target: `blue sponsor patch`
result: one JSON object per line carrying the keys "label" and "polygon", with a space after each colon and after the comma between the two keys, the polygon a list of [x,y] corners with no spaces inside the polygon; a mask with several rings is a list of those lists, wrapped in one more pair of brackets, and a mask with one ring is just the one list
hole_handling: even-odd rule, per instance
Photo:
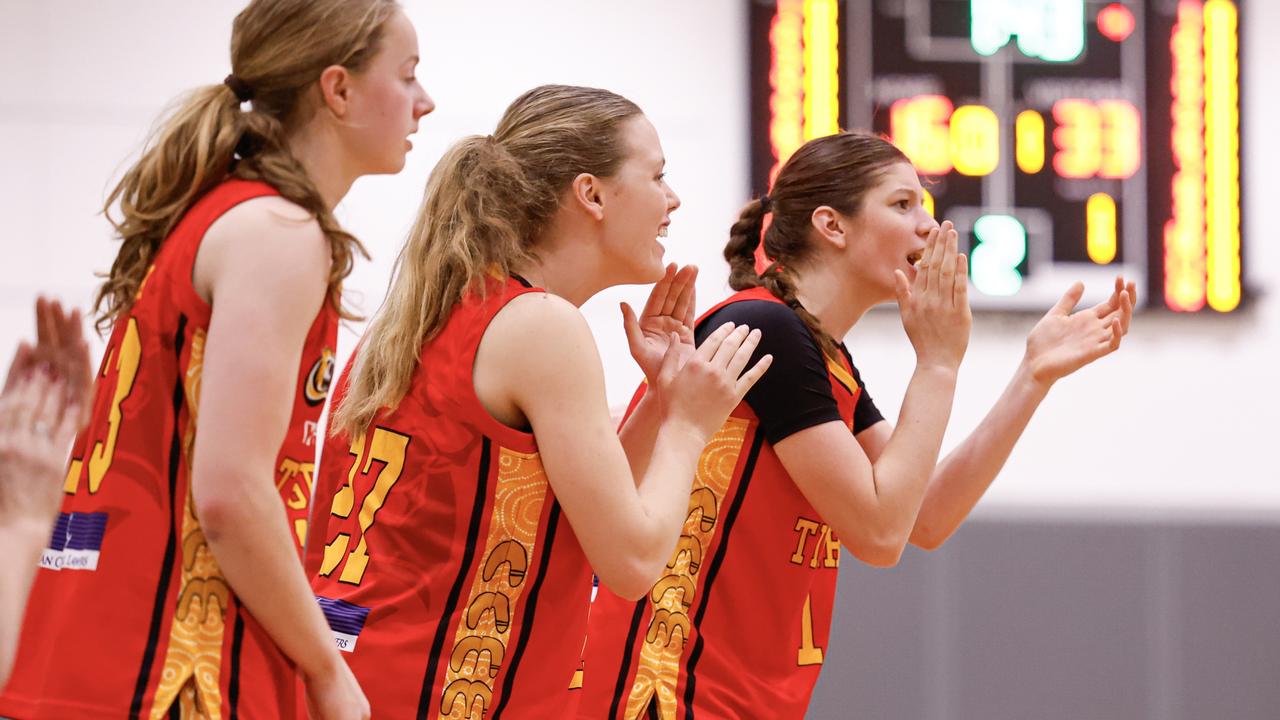
{"label": "blue sponsor patch", "polygon": [[56,521],[48,546],[41,556],[40,563],[41,567],[54,570],[96,570],[107,522],[107,513],[102,512],[94,513],[60,513]]}
{"label": "blue sponsor patch", "polygon": [[353,652],[356,646],[356,642],[365,625],[370,609],[340,600],[326,598],[317,596],[317,600],[333,633],[338,649],[344,652]]}

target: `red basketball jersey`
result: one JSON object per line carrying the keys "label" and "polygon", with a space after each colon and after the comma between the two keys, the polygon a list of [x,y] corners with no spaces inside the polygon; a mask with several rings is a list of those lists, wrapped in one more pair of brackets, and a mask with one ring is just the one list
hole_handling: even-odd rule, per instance
{"label": "red basketball jersey", "polygon": [[[315,516],[305,563],[337,642],[370,701],[375,718],[544,718],[573,716],[577,694],[569,690],[584,638],[592,575],[584,555],[547,482],[533,435],[501,424],[484,409],[473,388],[472,373],[477,348],[488,323],[510,299],[534,290],[512,280],[492,280],[484,297],[471,293],[453,310],[441,332],[425,344],[407,395],[394,410],[381,412],[355,439],[340,433],[326,439],[318,480]],[[335,393],[335,407],[348,383],[349,366]]]}
{"label": "red basketball jersey", "polygon": [[[832,612],[840,555],[839,541],[795,485],[776,456],[750,406],[742,401],[702,452],[693,484],[687,520],[664,575],[640,602],[622,600],[602,585],[591,609],[585,657],[585,684],[580,718],[607,718],[802,718],[821,667]],[[860,389],[844,357],[827,361],[827,372],[842,421],[851,426]],[[704,319],[729,304],[749,300],[778,301],[761,287],[736,293],[703,315]]]}
{"label": "red basketball jersey", "polygon": [[[0,701],[0,715],[29,718],[185,717],[276,717],[294,714],[294,669],[236,598],[204,539],[190,494],[191,451],[197,431],[202,362],[211,309],[192,287],[193,264],[203,236],[214,220],[243,201],[277,193],[266,184],[228,179],[198,200],[164,241],[129,311],[117,320],[97,378],[90,422],[74,443],[61,512],[31,595],[12,679]],[[305,534],[317,422],[331,376],[338,315],[327,303],[310,326],[297,375],[296,399],[287,435],[277,459],[277,484],[300,543]],[[244,412],[254,412],[249,398]]]}

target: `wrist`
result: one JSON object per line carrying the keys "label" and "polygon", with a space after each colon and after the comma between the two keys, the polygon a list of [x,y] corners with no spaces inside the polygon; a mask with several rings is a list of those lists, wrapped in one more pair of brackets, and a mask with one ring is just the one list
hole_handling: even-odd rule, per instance
{"label": "wrist", "polygon": [[1037,367],[1030,357],[1025,356],[1015,372],[1013,382],[1029,391],[1044,395],[1049,391],[1058,378],[1052,376]]}
{"label": "wrist", "polygon": [[915,371],[916,375],[932,377],[941,380],[955,382],[958,376],[959,362],[954,361],[918,358]]}
{"label": "wrist", "polygon": [[333,645],[331,640],[326,632],[327,646],[323,651],[309,655],[305,663],[298,663],[298,669],[304,682],[310,683],[324,680],[332,676],[345,661],[340,657],[339,652]]}

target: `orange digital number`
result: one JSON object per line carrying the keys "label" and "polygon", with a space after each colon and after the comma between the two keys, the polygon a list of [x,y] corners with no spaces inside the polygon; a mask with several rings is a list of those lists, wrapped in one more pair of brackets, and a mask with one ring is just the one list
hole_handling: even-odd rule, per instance
{"label": "orange digital number", "polygon": [[367,474],[375,460],[384,463],[372,487],[365,496],[358,516],[361,538],[355,549],[348,553],[350,534],[341,532],[325,546],[320,572],[324,576],[329,576],[341,565],[340,582],[359,585],[369,562],[366,534],[393,486],[403,472],[409,437],[383,428],[375,428],[367,454],[365,448],[366,433],[361,433],[352,441],[350,452],[354,458],[346,485],[334,495],[330,515],[341,518],[348,518],[354,507],[355,496],[354,487],[356,476]]}

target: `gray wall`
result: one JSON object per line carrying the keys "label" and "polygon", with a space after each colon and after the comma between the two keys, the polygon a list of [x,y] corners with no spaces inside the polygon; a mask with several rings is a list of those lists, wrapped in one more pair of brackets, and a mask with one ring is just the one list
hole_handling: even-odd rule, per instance
{"label": "gray wall", "polygon": [[846,552],[827,660],[808,717],[871,720],[1197,720],[1280,719],[1280,523],[1255,518],[1151,519],[976,518],[941,549],[931,554],[910,548],[896,569],[876,570],[855,561]]}

